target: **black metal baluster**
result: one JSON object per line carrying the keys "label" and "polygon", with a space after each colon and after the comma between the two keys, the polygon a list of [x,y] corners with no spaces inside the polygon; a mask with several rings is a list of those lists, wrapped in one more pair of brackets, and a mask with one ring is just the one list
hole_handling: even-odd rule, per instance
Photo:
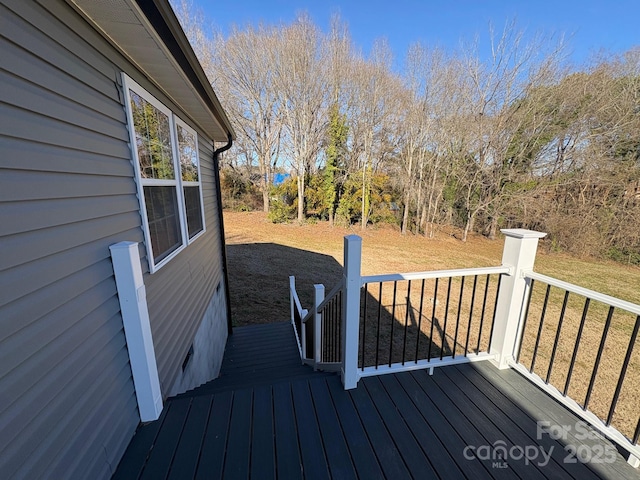
{"label": "black metal baluster", "polygon": [[337,361],[340,362],[342,361],[342,315],[341,317],[342,309],[342,291],[339,291],[338,296],[338,300],[336,303],[336,310],[337,314],[336,316],[337,332],[337,336],[338,340],[337,345],[338,356]]}
{"label": "black metal baluster", "polygon": [[[319,319],[320,333],[320,361],[322,362],[324,361],[326,344],[326,338],[327,334],[326,325],[324,321],[325,315],[321,314]],[[314,320],[314,329],[315,327],[315,318]],[[315,351],[314,354],[315,357]]]}
{"label": "black metal baluster", "polygon": [[322,342],[321,361],[324,362],[328,361],[329,355],[330,333],[330,326],[328,321],[328,317],[327,312],[325,307],[323,310],[320,320],[322,332]]}
{"label": "black metal baluster", "polygon": [[334,313],[335,335],[335,351],[336,355],[333,361],[337,362],[341,360],[340,355],[340,350],[341,342],[340,344],[341,331],[340,327],[341,325],[339,316],[340,312],[338,300],[338,293],[334,297],[332,305],[332,309]]}
{"label": "black metal baluster", "polygon": [[331,362],[335,360],[336,350],[336,334],[335,311],[335,302],[331,302],[328,306],[328,311],[330,324],[332,329],[331,344],[331,355],[329,361]]}
{"label": "black metal baluster", "polygon": [[390,343],[389,354],[389,359],[388,364],[391,368],[392,360],[393,345],[394,333],[395,313],[396,307],[397,285],[397,281],[394,281],[393,298],[392,308],[391,321]]}
{"label": "black metal baluster", "polygon": [[331,362],[335,361],[337,352],[337,337],[336,312],[335,308],[337,305],[335,301],[332,301],[329,309],[330,313],[331,320],[333,332],[332,343],[332,351]]}
{"label": "black metal baluster", "polygon": [[334,339],[335,333],[333,323],[333,305],[327,305],[327,322],[329,325],[329,334],[327,339],[328,343],[327,356],[327,362],[330,362],[333,358]]}
{"label": "black metal baluster", "polygon": [[489,339],[488,350],[490,350],[493,336],[496,316],[497,311],[497,307],[502,277],[501,273],[498,277],[498,281],[496,289],[496,295],[494,303],[492,318],[492,322],[490,332]]}
{"label": "black metal baluster", "polygon": [[[334,354],[333,361],[335,362],[339,361],[339,349],[340,341],[339,343],[340,332],[338,320],[338,302],[334,301],[332,305],[333,316],[334,330]],[[335,300],[335,296],[334,299]]]}
{"label": "black metal baluster", "polygon": [[382,294],[383,284],[384,283],[380,282],[379,287],[378,309],[377,320],[377,331],[376,340],[375,363],[375,367],[377,370],[379,363],[379,353],[380,329],[381,318],[382,300]]}
{"label": "black metal baluster", "polygon": [[546,315],[546,310],[548,305],[548,301],[551,287],[551,285],[547,285],[543,307],[541,313],[540,321],[531,362],[530,373],[532,373],[534,369],[536,359],[540,340],[543,329],[544,320]]}
{"label": "black metal baluster", "polygon": [[535,281],[531,278],[528,294],[523,321],[523,325],[521,331],[520,339],[517,351],[516,359],[516,363],[520,363],[520,358],[522,347],[524,342],[524,338],[526,330],[526,326],[528,318],[530,305],[533,292],[533,289]]}
{"label": "black metal baluster", "polygon": [[336,355],[333,362],[337,362],[341,360],[340,355],[340,348],[341,344],[340,341],[341,335],[341,331],[339,319],[339,305],[337,301],[334,301],[338,298],[334,296],[333,308],[334,312],[335,334],[335,349]]}
{"label": "black metal baluster", "polygon": [[607,418],[606,425],[609,426],[612,420],[616,406],[626,373],[632,355],[633,349],[640,327],[640,315],[638,315],[635,324],[627,350],[618,381]]}
{"label": "black metal baluster", "polygon": [[593,371],[591,377],[584,404],[584,410],[587,410],[590,398],[597,374],[597,372],[603,351],[615,308],[616,307],[610,306],[599,347],[594,365]]}
{"label": "black metal baluster", "polygon": [[469,317],[465,347],[465,351],[464,356],[466,357],[468,354],[468,349],[469,339],[472,321],[473,312],[477,285],[478,275],[474,276],[474,281],[473,285],[471,303],[470,308]]}
{"label": "black metal baluster", "polygon": [[558,324],[551,355],[548,369],[545,381],[548,385],[549,382],[556,353],[562,326],[564,318],[569,295],[570,291],[565,291],[563,303],[561,310]]}
{"label": "black metal baluster", "polygon": [[581,321],[579,327],[569,368],[565,385],[563,392],[563,395],[566,396],[569,388],[571,377],[578,351],[579,344],[585,323],[589,307],[590,302],[590,298],[587,297],[585,303],[583,310]]}
{"label": "black metal baluster", "polygon": [[459,299],[458,308],[456,316],[456,323],[454,337],[453,347],[452,354],[452,358],[455,358],[455,354],[457,343],[458,334],[459,328],[463,297],[464,285],[466,277],[462,276],[461,279],[461,283]]}
{"label": "black metal baluster", "polygon": [[632,441],[632,444],[637,445],[640,435],[640,418],[639,418],[635,431]]}
{"label": "black metal baluster", "polygon": [[322,309],[324,310],[323,314],[321,318],[321,322],[324,328],[325,332],[323,340],[323,344],[322,361],[325,362],[329,361],[330,357],[331,332],[331,328],[329,316],[327,314],[327,309]]}
{"label": "black metal baluster", "polygon": [[333,320],[333,305],[329,305],[328,314],[329,312],[328,319],[329,323],[331,326],[330,349],[330,355],[328,361],[332,361],[335,357],[335,324]]}
{"label": "black metal baluster", "polygon": [[429,361],[431,358],[431,351],[433,340],[434,326],[436,319],[436,315],[437,299],[438,285],[439,279],[436,277],[435,282],[432,313],[430,331],[427,358]]}
{"label": "black metal baluster", "polygon": [[447,292],[444,321],[441,338],[442,337],[440,357],[442,361],[444,350],[446,333],[446,329],[447,323],[450,298],[452,279],[453,278],[449,277]]}
{"label": "black metal baluster", "polygon": [[481,314],[478,337],[476,348],[476,354],[480,353],[480,347],[483,327],[486,308],[486,305],[488,294],[490,280],[490,276],[491,275],[487,274],[485,288],[483,297],[483,301]]}
{"label": "black metal baluster", "polygon": [[409,314],[410,302],[411,280],[408,281],[407,296],[406,311],[405,315],[404,334],[403,342],[402,359],[402,365],[406,364],[405,363],[406,346],[407,336],[407,331]]}
{"label": "black metal baluster", "polygon": [[362,338],[361,361],[361,368],[364,368],[364,357],[365,353],[366,335],[366,330],[367,308],[368,284],[365,284],[363,288],[364,292],[363,309],[363,319],[362,326],[363,324]]}
{"label": "black metal baluster", "polygon": [[419,342],[421,335],[421,324],[423,308],[424,292],[425,283],[425,279],[422,279],[421,290],[420,304],[419,309],[418,326],[416,340],[415,363],[417,364],[419,356]]}
{"label": "black metal baluster", "polygon": [[327,357],[326,361],[329,362],[333,356],[333,352],[331,351],[333,346],[333,324],[331,321],[331,315],[329,315],[331,312],[330,308],[327,311],[328,314],[325,318],[325,323],[327,326]]}

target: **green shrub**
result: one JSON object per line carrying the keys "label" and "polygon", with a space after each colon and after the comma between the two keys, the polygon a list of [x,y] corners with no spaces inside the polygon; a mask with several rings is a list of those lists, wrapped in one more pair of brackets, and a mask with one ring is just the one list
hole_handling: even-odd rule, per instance
{"label": "green shrub", "polygon": [[633,265],[640,265],[640,251],[634,251],[630,249],[615,247],[611,247],[607,252],[607,257],[617,262],[621,263],[625,263]]}

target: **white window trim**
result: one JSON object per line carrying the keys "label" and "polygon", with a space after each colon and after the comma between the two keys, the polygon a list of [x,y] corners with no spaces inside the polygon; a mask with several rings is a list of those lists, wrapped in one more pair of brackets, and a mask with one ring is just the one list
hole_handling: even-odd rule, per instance
{"label": "white window trim", "polygon": [[[123,72],[122,77],[124,91],[130,146],[134,168],[136,185],[146,250],[150,273],[154,273],[167,264],[189,245],[205,233],[206,229],[202,188],[202,180],[200,170],[200,161],[198,149],[198,137],[196,132],[145,89]],[[131,106],[130,89],[143,98],[169,118],[175,180],[143,179],[141,174]],[[159,262],[155,263],[144,193],[144,186],[175,186],[177,198],[181,242],[180,246]],[[183,182],[181,167],[179,160],[177,124],[185,128],[194,135],[196,146],[196,153],[198,160],[198,174],[199,182]],[[190,239],[189,239],[183,186],[195,185],[199,186],[203,230]]]}
{"label": "white window trim", "polygon": [[185,214],[185,234],[189,245],[192,243],[206,232],[206,228],[203,193],[198,142],[198,137],[196,131],[180,118],[174,115],[174,120],[176,131],[176,141],[178,140],[177,131],[177,125],[183,128],[193,135],[196,145],[195,144],[196,151],[197,163],[198,181],[196,182],[182,180],[181,164],[179,165],[180,171],[180,178],[183,189],[186,186],[198,186],[201,209],[202,224],[203,228],[193,238],[189,238],[187,221],[186,220],[186,200],[183,194],[183,206]]}

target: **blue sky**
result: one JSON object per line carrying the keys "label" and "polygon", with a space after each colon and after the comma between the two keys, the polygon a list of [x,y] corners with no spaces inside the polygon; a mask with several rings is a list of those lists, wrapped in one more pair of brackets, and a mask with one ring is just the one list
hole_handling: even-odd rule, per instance
{"label": "blue sky", "polygon": [[326,31],[332,14],[338,12],[348,24],[354,43],[367,54],[376,37],[386,37],[399,62],[411,43],[420,41],[427,45],[437,45],[449,50],[457,48],[461,39],[472,40],[477,33],[486,40],[490,21],[499,31],[509,19],[516,19],[519,28],[531,33],[541,30],[548,34],[563,33],[568,37],[572,60],[579,64],[586,60],[590,54],[602,50],[618,53],[640,43],[640,0],[527,0],[477,0],[395,0],[389,1],[367,0],[192,0],[197,8],[205,12],[207,23],[211,23],[225,32],[232,25],[242,26],[247,24],[291,22],[299,11],[307,11],[318,26]]}

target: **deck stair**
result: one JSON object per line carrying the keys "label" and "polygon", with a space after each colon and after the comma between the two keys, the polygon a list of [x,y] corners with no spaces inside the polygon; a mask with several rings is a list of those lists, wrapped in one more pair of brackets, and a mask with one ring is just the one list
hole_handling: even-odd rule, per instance
{"label": "deck stair", "polygon": [[256,386],[269,385],[283,381],[300,380],[320,376],[335,375],[335,373],[315,372],[312,367],[302,364],[299,355],[291,322],[280,322],[276,323],[246,326],[234,328],[234,333],[228,338],[220,374],[217,378],[177,397],[191,397]]}

